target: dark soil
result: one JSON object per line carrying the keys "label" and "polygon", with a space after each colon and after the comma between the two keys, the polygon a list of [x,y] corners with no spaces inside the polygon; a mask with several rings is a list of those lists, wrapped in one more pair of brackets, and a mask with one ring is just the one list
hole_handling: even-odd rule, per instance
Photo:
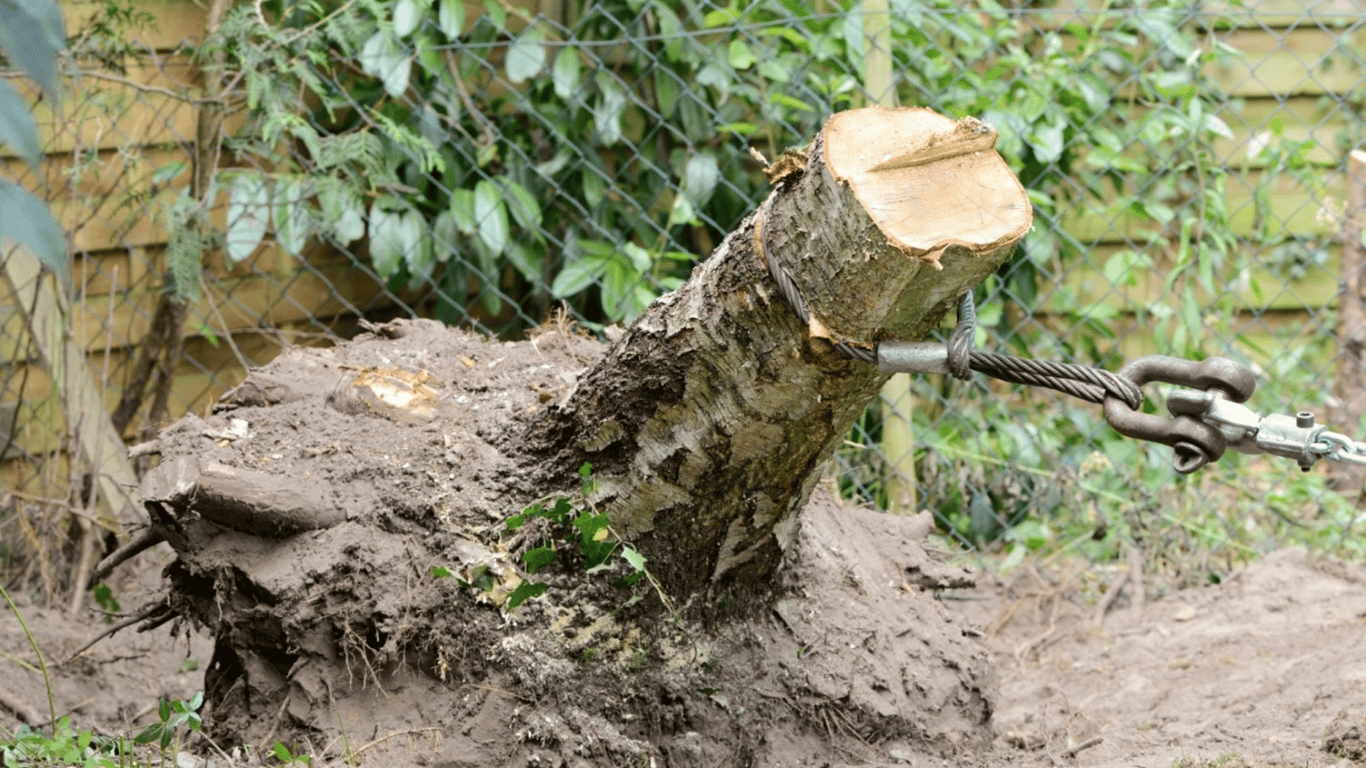
{"label": "dark soil", "polygon": [[[173,535],[179,561],[163,545],[116,572],[116,590],[126,607],[165,598],[193,622],[140,634],[128,629],[55,670],[57,707],[81,724],[122,732],[155,719],[155,701],[209,690],[205,724],[219,746],[294,743],[324,760],[377,765],[762,765],[766,766],[885,765],[1331,765],[1366,753],[1366,570],[1318,562],[1298,551],[1277,552],[1218,585],[1131,604],[1135,581],[1107,613],[1097,613],[1096,587],[1118,577],[1092,570],[1018,568],[1006,578],[985,573],[977,585],[926,541],[929,517],[899,518],[847,506],[819,485],[778,582],[753,607],[700,623],[667,613],[646,581],[618,590],[613,575],[585,576],[567,555],[539,573],[550,589],[513,612],[499,602],[515,580],[511,554],[529,543],[504,531],[503,520],[545,489],[530,489],[504,438],[518,416],[563,398],[602,347],[563,328],[517,344],[497,344],[427,323],[403,323],[334,350],[295,350],[258,372],[213,415],[179,421],[162,438],[163,467],[182,457],[281,482],[300,500],[287,522],[230,506],[202,516],[190,502],[168,500],[155,508]],[[0,620],[0,681],[9,696],[45,713],[43,683],[17,622]],[[100,622],[24,603],[22,609],[49,658],[64,658],[100,629]],[[205,743],[191,743],[191,751],[231,765]],[[483,589],[459,583],[486,576]]]}

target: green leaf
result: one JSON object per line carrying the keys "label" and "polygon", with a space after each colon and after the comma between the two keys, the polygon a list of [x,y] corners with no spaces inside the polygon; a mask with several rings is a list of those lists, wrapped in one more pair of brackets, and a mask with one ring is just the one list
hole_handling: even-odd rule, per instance
{"label": "green leaf", "polygon": [[153,186],[163,186],[169,183],[189,168],[189,164],[184,161],[174,161],[158,168],[152,175],[151,179]]}
{"label": "green leaf", "polygon": [[506,204],[514,219],[523,228],[531,230],[538,230],[542,223],[542,211],[535,197],[523,186],[517,182],[505,176],[500,176],[499,179],[506,193]]}
{"label": "green leaf", "polygon": [[137,744],[147,744],[159,740],[161,737],[164,729],[162,723],[156,723],[149,726],[135,736],[133,740]]}
{"label": "green leaf", "polygon": [[229,203],[227,211],[227,230],[225,234],[224,252],[230,264],[239,263],[251,257],[267,231],[270,214],[270,192],[263,174],[251,171],[235,174],[229,185]]}
{"label": "green leaf", "polygon": [[429,571],[430,575],[436,578],[444,578],[449,577],[453,574],[449,569],[443,566],[433,566]]}
{"label": "green leaf", "polygon": [[717,133],[731,132],[741,136],[749,136],[756,132],[758,128],[757,124],[746,122],[736,122],[716,126]]}
{"label": "green leaf", "polygon": [[754,65],[756,60],[754,55],[747,44],[741,39],[732,40],[728,48],[728,60],[730,64],[734,69],[743,71]]}
{"label": "green leaf", "polygon": [[694,209],[701,209],[711,197],[720,179],[720,170],[716,156],[710,152],[701,152],[689,158],[685,167],[683,190]]}
{"label": "green leaf", "polygon": [[579,91],[580,85],[581,64],[578,52],[575,48],[567,46],[560,51],[555,58],[552,68],[552,79],[554,92],[559,98],[567,100]]}
{"label": "green leaf", "polygon": [[415,282],[425,282],[431,275],[435,262],[431,254],[430,242],[427,237],[425,220],[417,211],[411,209],[400,212],[392,234],[397,238],[409,272]]}
{"label": "green leaf", "polygon": [[364,236],[365,229],[364,211],[359,198],[347,200],[333,224],[332,231],[338,243],[343,246],[348,245]]}
{"label": "green leaf", "polygon": [[445,263],[456,251],[460,236],[454,217],[449,210],[444,210],[438,214],[432,225],[432,244],[434,257],[439,262]]}
{"label": "green leaf", "polygon": [[394,32],[401,38],[406,37],[413,33],[425,17],[427,10],[427,5],[416,0],[397,0],[394,6],[393,17]]}
{"label": "green leaf", "polygon": [[507,259],[529,283],[538,283],[541,279],[544,259],[543,250],[539,249],[534,253],[520,240],[510,240],[504,253]]}
{"label": "green leaf", "polygon": [[0,141],[11,146],[18,155],[32,166],[36,168],[43,155],[36,127],[30,113],[29,104],[5,80],[0,80]]}
{"label": "green leaf", "polygon": [[614,322],[623,319],[628,311],[628,300],[633,289],[640,281],[641,275],[627,259],[618,257],[608,260],[601,284],[602,293],[601,297],[603,309]]}
{"label": "green leaf", "polygon": [[551,294],[556,298],[567,298],[577,294],[591,286],[602,275],[606,268],[604,259],[584,256],[565,265],[556,276],[551,286]]}
{"label": "green leaf", "polygon": [[539,73],[544,66],[546,57],[545,32],[537,27],[532,27],[523,32],[510,47],[507,52],[504,63],[509,80],[514,83],[524,82]]}
{"label": "green leaf", "polygon": [[418,215],[400,200],[392,196],[384,196],[376,199],[371,207],[369,224],[370,234],[370,255],[374,268],[382,279],[387,279],[398,273],[399,267],[408,255],[408,251],[417,246],[413,241],[415,234],[420,237],[420,221]]}
{"label": "green leaf", "polygon": [[482,180],[476,184],[474,195],[474,217],[477,223],[479,236],[482,241],[494,255],[501,255],[506,247],[509,235],[509,225],[506,208],[498,188],[494,183],[488,180]]}
{"label": "green leaf", "polygon": [[640,552],[629,546],[623,546],[622,551],[622,556],[634,571],[645,571],[646,558]]}
{"label": "green leaf", "polygon": [[597,207],[604,198],[606,191],[606,182],[594,169],[584,170],[582,181],[582,185],[585,201],[590,208]]}
{"label": "green leaf", "polygon": [[692,223],[698,223],[695,209],[685,194],[680,194],[675,199],[670,211],[666,226],[671,228],[675,226]]}
{"label": "green leaf", "polygon": [[545,593],[547,585],[543,583],[535,583],[523,581],[518,587],[511,592],[508,596],[506,605],[509,610],[515,609],[524,603],[527,599],[539,597]]}
{"label": "green leaf", "polygon": [[281,246],[291,255],[300,256],[309,238],[315,233],[316,225],[310,209],[306,202],[307,190],[303,181],[297,177],[277,184],[274,211],[276,237]]}
{"label": "green leaf", "polygon": [[584,462],[578,470],[578,473],[582,479],[587,479],[591,476],[593,469],[593,464],[590,462]]}
{"label": "green leaf", "polygon": [[594,127],[600,142],[605,146],[615,145],[622,137],[621,117],[628,101],[626,93],[616,81],[615,77],[607,70],[601,69],[594,75],[599,91],[598,103],[593,110]]}
{"label": "green leaf", "polygon": [[69,284],[71,279],[64,234],[47,205],[12,183],[0,178],[0,232],[25,245],[42,264],[62,279],[63,284]]}
{"label": "green leaf", "polygon": [[373,34],[363,45],[357,60],[365,73],[382,80],[384,89],[391,97],[398,98],[403,96],[407,89],[411,70],[411,60],[403,51],[398,41],[388,32],[382,30]]}
{"label": "green leaf", "polygon": [[473,190],[463,189],[457,189],[452,192],[449,204],[449,209],[457,229],[461,234],[468,235],[474,234],[478,227],[475,211],[475,198]]}
{"label": "green leaf", "polygon": [[1052,163],[1060,159],[1064,150],[1064,132],[1067,126],[1066,119],[1060,115],[1054,114],[1041,121],[1034,124],[1030,132],[1026,137],[1026,143],[1033,149],[1036,159],[1044,163]]}
{"label": "green leaf", "polygon": [[522,559],[525,564],[528,573],[535,573],[541,568],[555,560],[556,556],[556,552],[553,548],[546,546],[532,548],[523,554]]}
{"label": "green leaf", "polygon": [[171,703],[164,699],[158,700],[158,714],[159,718],[163,723],[169,720],[172,713]]}
{"label": "green leaf", "polygon": [[815,110],[806,103],[786,94],[780,93],[774,93],[769,96],[774,103],[801,111],[810,112]]}
{"label": "green leaf", "polygon": [[465,20],[463,0],[442,0],[438,13],[438,24],[443,34],[452,39],[459,38],[463,31]]}
{"label": "green leaf", "polygon": [[654,260],[651,254],[640,246],[634,243],[627,243],[621,247],[623,252],[627,255],[636,271],[642,274],[648,272],[652,265]]}
{"label": "green leaf", "polygon": [[23,0],[19,3],[3,0],[0,4],[0,47],[6,58],[29,74],[49,96],[55,98],[58,92],[57,53],[65,47],[65,27],[61,11],[55,3],[44,0]]}
{"label": "green leaf", "polygon": [[738,16],[735,11],[728,9],[717,9],[707,13],[704,18],[704,26],[707,28],[716,28],[734,22],[738,20]]}
{"label": "green leaf", "polygon": [[484,3],[487,19],[495,28],[501,30],[505,25],[508,13],[505,7],[497,0],[485,0]]}

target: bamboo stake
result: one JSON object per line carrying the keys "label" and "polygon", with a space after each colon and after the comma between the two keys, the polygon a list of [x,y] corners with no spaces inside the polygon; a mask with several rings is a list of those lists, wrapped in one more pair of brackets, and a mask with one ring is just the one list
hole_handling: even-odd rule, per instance
{"label": "bamboo stake", "polygon": [[[915,402],[908,374],[896,374],[883,386],[880,396],[882,416],[882,452],[887,464],[887,470],[883,479],[888,511],[897,514],[915,514],[917,510],[917,481],[915,463],[915,439],[912,427]],[[897,100],[892,67],[890,18],[888,0],[862,0],[866,46],[864,61],[864,89],[869,103],[895,108]]]}

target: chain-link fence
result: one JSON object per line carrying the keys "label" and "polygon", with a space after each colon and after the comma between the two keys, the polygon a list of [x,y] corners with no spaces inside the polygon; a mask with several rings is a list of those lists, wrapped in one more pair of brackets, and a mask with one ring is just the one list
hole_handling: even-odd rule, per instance
{"label": "chain-link fence", "polygon": [[[425,315],[510,339],[563,310],[590,330],[630,321],[659,293],[669,290],[768,194],[760,161],[809,141],[832,112],[877,103],[983,117],[1001,132],[998,148],[1029,189],[1037,222],[1017,255],[979,290],[979,347],[1113,368],[1139,354],[1227,355],[1256,367],[1258,411],[1328,410],[1339,349],[1336,320],[1348,151],[1362,144],[1366,7],[1349,0],[1293,8],[1269,1],[1222,7],[1167,1],[1127,10],[899,1],[710,3],[688,0],[506,5],[390,0],[379,2],[178,6],[150,19],[134,6],[109,2],[79,21],[67,65],[71,92],[54,117],[38,104],[49,158],[38,175],[9,159],[9,174],[49,198],[69,234],[76,281],[62,315],[124,440],[143,440],[159,422],[202,407],[285,346],[347,337],[361,321]],[[859,424],[829,472],[845,497],[901,512],[932,508],[944,530],[966,544],[1023,554],[1040,548],[1106,560],[1134,550],[1187,578],[1207,578],[1236,558],[1288,541],[1347,546],[1356,501],[1328,490],[1323,469],[1304,475],[1281,459],[1231,457],[1189,478],[1172,472],[1169,449],[1118,438],[1095,407],[999,384],[899,376]],[[17,564],[69,556],[68,516],[91,503],[81,444],[71,433],[25,298],[35,291],[12,277],[4,303],[0,422],[7,432],[2,546]],[[1332,425],[1355,437],[1358,423]]]}

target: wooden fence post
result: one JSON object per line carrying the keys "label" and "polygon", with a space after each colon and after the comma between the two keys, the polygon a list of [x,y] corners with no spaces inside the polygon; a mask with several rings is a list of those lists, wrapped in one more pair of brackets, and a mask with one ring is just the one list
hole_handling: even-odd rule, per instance
{"label": "wooden fence post", "polygon": [[[1341,280],[1338,307],[1337,335],[1338,339],[1337,372],[1333,393],[1336,399],[1331,417],[1334,424],[1353,437],[1360,440],[1362,419],[1366,412],[1366,279],[1366,201],[1366,152],[1355,150],[1349,154],[1347,166],[1347,199],[1341,230],[1342,241]],[[1331,469],[1333,486],[1359,506],[1366,488],[1366,468],[1345,464],[1334,464]]]}
{"label": "wooden fence post", "polygon": [[[916,514],[918,505],[913,424],[915,401],[908,374],[897,374],[887,381],[880,393],[882,424],[881,451],[886,464],[882,480],[887,499],[887,510],[895,514]],[[897,99],[892,64],[889,0],[862,0],[865,45],[864,68],[864,87],[868,103],[895,108]]]}

